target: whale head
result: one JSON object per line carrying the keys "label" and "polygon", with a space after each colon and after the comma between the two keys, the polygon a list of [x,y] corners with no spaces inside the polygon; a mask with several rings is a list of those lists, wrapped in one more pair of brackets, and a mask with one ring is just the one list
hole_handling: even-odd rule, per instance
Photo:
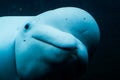
{"label": "whale head", "polygon": [[35,79],[39,78],[52,71],[53,69],[54,71],[55,66],[58,67],[61,65],[64,67],[64,65],[62,64],[73,63],[76,61],[79,61],[81,65],[82,64],[86,66],[87,66],[88,60],[88,56],[89,50],[90,50],[95,47],[96,47],[99,42],[99,38],[100,36],[98,26],[96,22],[92,16],[88,13],[85,11],[81,9],[71,7],[67,7],[65,8],[60,8],[43,13],[36,16],[30,21],[24,25],[21,29],[19,33],[16,37],[15,44],[15,49],[16,65],[17,71],[19,76],[26,79]]}

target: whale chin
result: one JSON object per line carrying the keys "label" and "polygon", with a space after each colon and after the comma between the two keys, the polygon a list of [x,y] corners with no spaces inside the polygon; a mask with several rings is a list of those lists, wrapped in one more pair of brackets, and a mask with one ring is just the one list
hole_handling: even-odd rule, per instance
{"label": "whale chin", "polygon": [[[63,45],[63,48],[60,44],[60,47],[59,44],[53,43],[43,39],[42,37],[42,39],[38,36],[33,36],[31,37],[19,39],[21,38],[17,37],[16,40],[16,52],[15,56],[16,54],[16,59],[17,71],[19,75],[27,80],[33,79],[34,80],[33,78],[40,76],[46,75],[49,71],[51,68],[51,67],[54,63],[57,64],[62,63],[66,61],[71,58],[71,49],[72,51],[73,47],[68,47]],[[31,79],[28,79],[29,78]]]}
{"label": "whale chin", "polygon": [[[51,58],[47,60],[47,57],[45,61],[47,61],[54,64],[54,63],[57,64],[67,62],[71,61],[70,62],[78,59],[76,52],[77,47],[71,46],[59,46],[59,44],[57,44],[43,40],[38,37],[34,36],[32,36],[32,39],[38,42],[37,44],[41,43],[39,44],[43,43],[47,45],[52,46],[47,48],[49,49],[50,48],[50,52],[55,54],[50,55],[53,56],[55,56]],[[51,59],[53,58],[53,60]]]}

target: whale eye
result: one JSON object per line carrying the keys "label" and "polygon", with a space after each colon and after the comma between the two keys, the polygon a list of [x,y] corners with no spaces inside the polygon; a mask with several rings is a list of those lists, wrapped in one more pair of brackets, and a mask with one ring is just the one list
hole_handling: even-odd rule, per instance
{"label": "whale eye", "polygon": [[29,24],[26,24],[24,28],[26,30],[28,30],[30,26]]}

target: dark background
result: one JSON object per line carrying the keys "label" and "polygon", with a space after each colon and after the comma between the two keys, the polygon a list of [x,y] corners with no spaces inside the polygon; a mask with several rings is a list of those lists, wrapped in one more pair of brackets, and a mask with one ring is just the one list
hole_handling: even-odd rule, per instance
{"label": "dark background", "polygon": [[[89,12],[96,20],[99,26],[101,34],[101,40],[99,45],[97,49],[90,62],[89,63],[89,67],[86,74],[84,75],[83,80],[101,80],[107,79],[118,80],[120,79],[120,31],[120,22],[120,9],[119,4],[120,6],[120,1],[118,0],[0,0],[0,16],[33,16],[41,13],[45,11],[61,7],[69,6],[78,7],[83,9]],[[119,79],[117,79],[118,77]]]}

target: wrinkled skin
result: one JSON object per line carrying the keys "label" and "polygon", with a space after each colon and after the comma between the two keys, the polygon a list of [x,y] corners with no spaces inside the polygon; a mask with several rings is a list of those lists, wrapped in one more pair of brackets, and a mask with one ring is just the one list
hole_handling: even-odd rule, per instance
{"label": "wrinkled skin", "polygon": [[[1,73],[0,74],[0,80],[5,80],[6,78],[1,76],[8,76],[9,78],[6,79],[15,80],[19,79],[26,80],[36,80],[41,79],[47,76],[57,77],[59,76],[62,80],[66,75],[66,78],[74,75],[76,78],[76,75],[80,77],[79,73],[77,72],[81,72],[80,74],[83,74],[84,70],[88,63],[88,57],[89,53],[88,51],[96,47],[99,42],[100,36],[98,26],[96,22],[92,16],[90,14],[83,10],[78,8],[70,7],[65,7],[63,8],[59,8],[54,10],[48,11],[36,16],[33,16],[22,18],[21,17],[17,23],[13,25],[15,26],[20,25],[16,28],[14,27],[14,31],[10,32],[12,33],[8,35],[12,35],[12,41],[11,38],[7,39],[9,41],[6,47],[10,46],[10,49],[9,47],[7,51],[4,43],[3,46],[0,46],[0,52],[3,54],[10,55],[7,57],[11,56],[12,57],[7,59],[10,61],[5,60],[8,62],[0,62],[1,63],[5,63],[7,64],[3,66],[7,66],[10,65],[11,67],[9,68],[12,68],[7,70],[9,71],[5,71],[7,68],[0,66]],[[5,42],[4,38],[3,40],[0,41],[1,42]],[[11,76],[9,76],[8,72],[9,73],[11,73]],[[74,79],[74,76],[69,79]],[[73,72],[76,70],[76,73]],[[1,59],[2,61],[2,57],[0,57]],[[14,34],[14,35],[11,34],[15,33]],[[58,75],[55,74],[57,73]]]}

